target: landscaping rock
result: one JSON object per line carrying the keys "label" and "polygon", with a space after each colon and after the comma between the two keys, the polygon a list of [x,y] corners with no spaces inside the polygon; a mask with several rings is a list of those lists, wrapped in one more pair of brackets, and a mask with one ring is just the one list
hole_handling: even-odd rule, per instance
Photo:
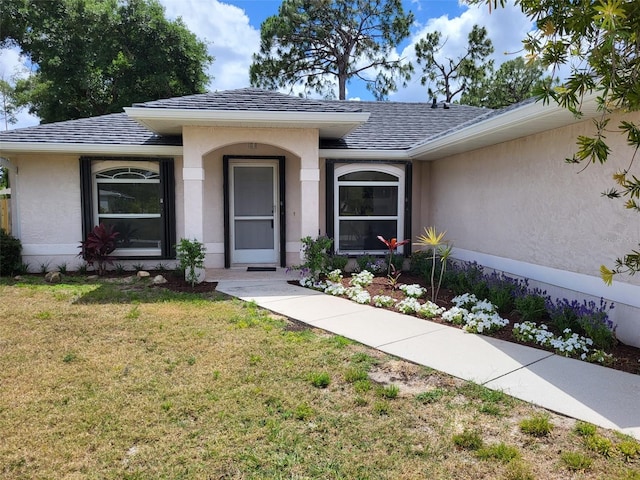
{"label": "landscaping rock", "polygon": [[45,281],[49,283],[60,283],[62,279],[62,274],[59,272],[48,272],[45,276]]}
{"label": "landscaping rock", "polygon": [[162,275],[158,275],[154,277],[152,282],[154,285],[158,285],[168,283],[167,279]]}
{"label": "landscaping rock", "polygon": [[142,270],[139,270],[136,275],[138,279],[146,278],[150,277],[150,273],[146,271]]}
{"label": "landscaping rock", "polygon": [[89,275],[88,277],[87,275],[87,280],[91,281],[98,280],[100,277],[97,275]]}

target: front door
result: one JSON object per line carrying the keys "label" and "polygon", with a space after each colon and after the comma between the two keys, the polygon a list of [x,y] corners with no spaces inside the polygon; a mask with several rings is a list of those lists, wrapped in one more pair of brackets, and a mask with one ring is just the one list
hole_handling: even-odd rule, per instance
{"label": "front door", "polygon": [[257,161],[239,159],[229,161],[229,215],[231,264],[277,264],[279,260],[279,240],[278,161],[263,160]]}

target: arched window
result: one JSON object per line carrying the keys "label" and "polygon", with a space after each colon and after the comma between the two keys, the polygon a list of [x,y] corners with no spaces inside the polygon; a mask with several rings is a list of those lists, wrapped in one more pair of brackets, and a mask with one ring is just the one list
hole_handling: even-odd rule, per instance
{"label": "arched window", "polygon": [[116,257],[131,258],[175,258],[175,216],[173,158],[155,158],[81,157],[80,162],[80,171],[83,214],[83,231],[85,236],[97,225],[101,223],[113,226],[119,233],[116,250],[112,255]]}
{"label": "arched window", "polygon": [[335,169],[334,208],[334,216],[335,248],[338,253],[386,253],[386,246],[376,238],[380,235],[387,239],[403,237],[404,182],[404,169],[392,165],[362,164],[348,164]]}

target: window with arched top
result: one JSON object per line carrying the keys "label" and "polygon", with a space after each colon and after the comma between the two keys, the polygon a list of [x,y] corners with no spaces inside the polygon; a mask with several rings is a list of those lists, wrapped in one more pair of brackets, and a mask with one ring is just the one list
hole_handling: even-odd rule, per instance
{"label": "window with arched top", "polygon": [[147,159],[141,160],[112,158],[106,159],[93,159],[84,157],[81,161],[81,173],[83,177],[83,193],[85,212],[83,216],[85,233],[101,223],[113,227],[118,233],[116,250],[113,255],[117,257],[155,257],[168,258],[172,257],[175,240],[175,218],[173,212],[173,162],[169,159]]}
{"label": "window with arched top", "polygon": [[334,169],[334,248],[339,253],[346,254],[369,253],[386,253],[386,246],[376,237],[381,236],[387,239],[403,237],[404,221],[403,217],[405,173],[403,168],[397,166],[384,164],[348,164]]}

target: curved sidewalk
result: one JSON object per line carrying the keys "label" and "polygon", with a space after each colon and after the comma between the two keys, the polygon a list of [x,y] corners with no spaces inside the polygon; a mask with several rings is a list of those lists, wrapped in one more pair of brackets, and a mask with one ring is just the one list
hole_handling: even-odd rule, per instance
{"label": "curved sidewalk", "polygon": [[386,310],[360,304],[287,283],[284,275],[274,280],[272,271],[270,276],[255,275],[253,279],[218,279],[218,291],[256,304],[273,312],[346,337],[385,352],[466,380],[472,381],[562,414],[607,428],[615,429],[640,439],[640,375],[635,375],[556,355],[546,351],[478,335],[466,333],[459,329]]}

